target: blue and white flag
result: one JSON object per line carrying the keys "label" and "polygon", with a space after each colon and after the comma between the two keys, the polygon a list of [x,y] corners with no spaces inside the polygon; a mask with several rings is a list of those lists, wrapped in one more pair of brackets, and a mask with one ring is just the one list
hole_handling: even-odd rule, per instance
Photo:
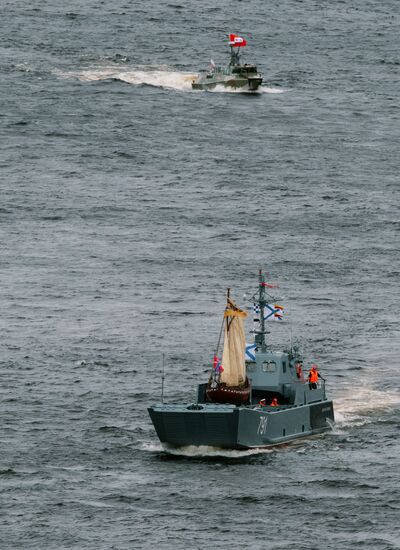
{"label": "blue and white flag", "polygon": [[256,344],[254,343],[252,344],[246,344],[245,351],[245,360],[255,361],[256,357],[255,358]]}
{"label": "blue and white flag", "polygon": [[[275,321],[277,320],[282,321],[284,310],[283,306],[276,304],[267,304],[264,308],[264,321]],[[260,308],[258,304],[253,304],[254,318],[254,323],[260,323]]]}
{"label": "blue and white flag", "polygon": [[264,320],[267,321],[273,321],[275,320],[282,321],[282,318],[284,310],[283,306],[281,306],[277,304],[267,304],[264,309]]}

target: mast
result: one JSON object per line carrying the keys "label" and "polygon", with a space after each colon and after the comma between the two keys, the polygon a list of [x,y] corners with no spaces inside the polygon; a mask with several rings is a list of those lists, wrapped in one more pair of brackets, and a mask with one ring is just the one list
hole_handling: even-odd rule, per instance
{"label": "mast", "polygon": [[[226,311],[229,307],[230,295],[230,288],[227,288],[227,300]],[[226,328],[228,332],[229,330],[229,320],[227,316],[226,318]],[[225,316],[224,319],[225,321]],[[225,341],[224,344],[225,346]]]}
{"label": "mast", "polygon": [[267,303],[265,295],[265,279],[261,269],[259,271],[259,295],[258,304],[260,311],[260,330],[256,333],[255,338],[255,342],[259,351],[263,352],[267,352],[267,347],[265,335],[267,334],[265,327],[264,313],[264,309]]}
{"label": "mast", "polygon": [[235,51],[233,47],[234,46],[230,46],[231,52],[231,56],[230,63],[229,65],[234,67],[235,66],[240,65],[240,47],[238,47],[236,53]]}

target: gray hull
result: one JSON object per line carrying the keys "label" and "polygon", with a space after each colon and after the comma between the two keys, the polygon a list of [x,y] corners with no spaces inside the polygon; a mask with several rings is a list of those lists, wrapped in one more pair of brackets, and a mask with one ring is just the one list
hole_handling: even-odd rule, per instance
{"label": "gray hull", "polygon": [[210,78],[205,77],[201,77],[197,80],[193,81],[192,86],[193,89],[202,90],[211,90],[219,86],[245,91],[257,91],[262,83],[262,78],[237,78],[229,76],[224,77]]}
{"label": "gray hull", "polygon": [[148,409],[151,419],[161,442],[173,447],[190,446],[213,446],[221,448],[240,449],[277,445],[299,438],[321,433],[331,429],[331,424],[334,420],[333,405],[332,401],[325,400],[320,402],[301,406],[290,406],[273,408],[269,407],[246,406],[238,407],[232,405],[204,404],[194,405],[162,404],[153,406]]}

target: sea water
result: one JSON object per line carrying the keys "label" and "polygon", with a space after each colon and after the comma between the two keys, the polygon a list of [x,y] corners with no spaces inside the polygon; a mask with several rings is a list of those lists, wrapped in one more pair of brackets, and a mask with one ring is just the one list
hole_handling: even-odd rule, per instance
{"label": "sea water", "polygon": [[[400,547],[399,458],[399,206],[398,1],[392,0],[355,2],[231,1],[214,2],[42,1],[4,1],[1,7],[0,166],[1,170],[0,401],[1,548],[148,549],[228,548],[275,549],[391,549]],[[271,347],[300,345],[307,363],[317,362],[335,404],[336,423],[326,435],[267,450],[227,451],[211,448],[162,449],[145,409],[161,397],[161,356],[165,353],[165,401],[194,401],[196,384],[206,382],[218,336],[227,286],[240,306],[256,291],[259,267],[279,286],[272,294],[285,308],[285,322],[269,324]],[[242,60],[256,63],[265,80],[259,94],[191,91],[191,80],[213,60],[219,65],[228,62],[227,33],[244,35],[249,43]]]}

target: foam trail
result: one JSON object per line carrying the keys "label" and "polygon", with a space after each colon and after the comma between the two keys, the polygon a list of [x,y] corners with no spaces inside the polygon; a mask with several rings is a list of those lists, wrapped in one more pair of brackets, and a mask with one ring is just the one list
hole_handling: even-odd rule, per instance
{"label": "foam trail", "polygon": [[222,85],[217,85],[213,88],[208,90],[197,90],[204,92],[204,91],[209,92],[215,93],[242,94],[247,94],[256,95],[262,92],[259,91],[261,90],[253,91],[247,90],[239,88],[234,88],[226,87]]}
{"label": "foam trail", "polygon": [[286,93],[284,92],[288,91],[282,88],[272,87],[262,86],[260,90],[261,93],[276,94]]}
{"label": "foam trail", "polygon": [[119,73],[117,78],[123,81],[132,84],[138,85],[145,84],[153,86],[178,90],[191,90],[191,84],[193,80],[197,75],[170,71],[154,71],[150,72],[144,71],[132,71],[125,73]]}
{"label": "foam trail", "polygon": [[222,85],[218,85],[214,88],[206,91],[217,93],[230,93],[249,94],[254,95],[266,93],[273,94],[278,94],[286,92],[286,90],[279,88],[274,88],[262,86],[258,90],[254,91],[237,88],[232,88],[226,87]]}
{"label": "foam trail", "polygon": [[172,455],[177,456],[191,458],[212,458],[216,457],[227,458],[241,458],[255,455],[272,453],[277,449],[270,448],[258,448],[242,450],[231,450],[210,446],[186,446],[178,448],[171,448],[167,446],[163,446],[162,444],[149,444],[145,443],[142,447],[143,450],[151,452],[165,452]]}
{"label": "foam trail", "polygon": [[152,452],[162,452],[165,450],[164,449],[161,443],[144,443],[141,445],[141,449],[145,451]]}
{"label": "foam trail", "polygon": [[339,398],[335,399],[334,403],[336,424],[340,426],[360,426],[371,422],[375,415],[372,413],[392,409],[400,405],[400,393],[395,391],[379,390],[367,386],[363,386],[354,391],[354,388],[348,390],[348,393]]}
{"label": "foam trail", "polygon": [[147,68],[143,67],[125,70],[121,71],[120,67],[103,67],[78,71],[62,72],[56,71],[56,75],[66,78],[76,78],[81,81],[86,82],[100,81],[113,79],[135,85],[147,85],[164,88],[184,91],[185,90],[191,90],[191,84],[193,79],[197,77],[197,74],[185,73],[176,71],[172,71],[164,68]]}
{"label": "foam trail", "polygon": [[173,449],[165,448],[164,450],[169,453],[177,456],[207,458],[221,457],[222,458],[241,458],[255,455],[272,453],[274,449],[260,448],[241,450],[230,450],[209,446],[188,446],[186,447],[182,447],[178,449]]}
{"label": "foam trail", "polygon": [[[192,81],[199,75],[194,73],[187,73],[171,70],[166,67],[140,67],[129,69],[127,68],[123,70],[119,67],[108,66],[78,71],[60,72],[62,71],[53,71],[58,76],[64,78],[75,78],[83,82],[91,82],[109,80],[117,80],[134,85],[145,85],[181,91],[192,91]],[[276,94],[284,93],[286,90],[278,88],[262,86],[258,91],[229,88],[219,85],[210,90],[196,90],[196,92],[208,91],[215,93],[236,93],[261,94],[263,93]]]}

